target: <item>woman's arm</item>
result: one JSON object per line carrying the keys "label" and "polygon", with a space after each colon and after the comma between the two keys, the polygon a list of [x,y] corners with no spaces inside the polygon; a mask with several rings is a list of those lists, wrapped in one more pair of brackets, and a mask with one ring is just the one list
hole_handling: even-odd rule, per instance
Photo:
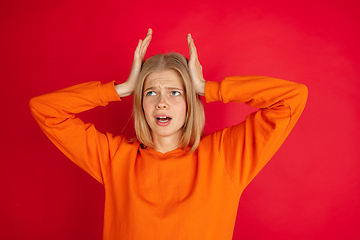
{"label": "woman's arm", "polygon": [[86,124],[80,119],[75,116],[76,114],[93,108],[99,106],[105,106],[112,101],[119,101],[120,99],[114,88],[114,81],[103,85],[99,82],[90,82],[73,86],[59,91],[32,98],[30,101],[30,109],[36,121],[47,136],[54,144],[58,148],[70,159],[80,167],[94,177],[95,179],[103,184],[105,183],[104,169],[110,167],[110,162],[115,150],[111,146],[119,145],[123,138],[119,137],[115,139],[109,134],[98,133],[93,124]]}
{"label": "woman's arm", "polygon": [[219,152],[231,177],[240,190],[243,190],[275,153],[284,141],[292,129],[299,118],[305,106],[308,92],[305,85],[279,79],[269,77],[257,76],[227,77],[221,82],[207,82],[205,92],[206,102],[221,101],[225,103],[230,102],[242,102],[259,109],[258,111],[248,115],[245,121],[235,126],[227,128],[214,134],[215,141],[218,145]]}
{"label": "woman's arm", "polygon": [[227,128],[212,135],[215,146],[218,150],[223,160],[228,173],[241,192],[275,153],[284,141],[292,129],[299,118],[305,106],[308,92],[306,86],[292,82],[274,78],[258,76],[229,77],[220,82],[206,82],[203,77],[202,67],[199,61],[195,45],[190,33],[187,38],[190,52],[189,67],[191,76],[197,93],[205,96],[207,102],[220,101],[225,103],[230,102],[242,102],[259,109],[258,111],[247,116],[245,121],[233,127]]}
{"label": "woman's arm", "polygon": [[118,148],[123,138],[119,136],[114,138],[111,134],[101,133],[96,130],[93,124],[84,124],[75,114],[100,106],[105,106],[112,101],[120,101],[120,97],[131,95],[134,90],[134,85],[138,76],[145,53],[152,36],[152,31],[150,28],[144,41],[140,40],[138,45],[135,51],[133,64],[129,77],[125,83],[118,85],[114,82],[103,84],[99,82],[93,82],[85,83],[70,87],[59,91],[32,98],[30,101],[30,107],[33,115],[40,127],[53,143],[68,157],[79,166],[104,185],[106,182],[106,169],[111,168],[111,160]]}

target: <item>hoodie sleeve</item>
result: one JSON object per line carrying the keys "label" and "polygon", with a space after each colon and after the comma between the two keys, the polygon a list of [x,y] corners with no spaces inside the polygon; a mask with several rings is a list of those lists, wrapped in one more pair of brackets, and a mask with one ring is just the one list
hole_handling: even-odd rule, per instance
{"label": "hoodie sleeve", "polygon": [[121,101],[115,90],[114,86],[115,82],[110,82],[106,84],[102,84],[99,82],[90,82],[77,85],[51,93],[32,98],[30,101],[30,108],[33,116],[40,127],[47,136],[66,156],[101,183],[105,184],[105,169],[110,167],[111,158],[115,154],[116,146],[122,141],[122,137],[118,137],[114,138],[111,134],[101,133],[96,130],[93,124],[86,124],[80,119],[75,116],[75,114],[91,109],[97,106],[105,106],[112,101]]}
{"label": "hoodie sleeve", "polygon": [[259,76],[235,76],[226,78],[221,82],[207,82],[205,89],[205,97],[207,102],[220,101],[225,103],[230,102],[242,102],[259,109],[259,110],[248,115],[245,121],[235,126],[227,128],[214,134],[219,153],[224,162],[227,171],[241,192],[265,165],[279,148],[295,125],[305,107],[308,91],[305,85],[275,78]]}

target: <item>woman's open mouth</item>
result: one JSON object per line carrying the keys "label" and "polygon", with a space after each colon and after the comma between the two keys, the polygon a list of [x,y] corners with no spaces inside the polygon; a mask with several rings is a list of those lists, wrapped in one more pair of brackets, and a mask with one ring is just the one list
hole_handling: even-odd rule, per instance
{"label": "woman's open mouth", "polygon": [[172,118],[167,116],[157,116],[156,119],[156,123],[161,126],[165,126],[169,124],[171,122]]}
{"label": "woman's open mouth", "polygon": [[171,120],[171,118],[169,117],[157,117],[157,119],[156,117],[157,121],[162,122],[167,122]]}

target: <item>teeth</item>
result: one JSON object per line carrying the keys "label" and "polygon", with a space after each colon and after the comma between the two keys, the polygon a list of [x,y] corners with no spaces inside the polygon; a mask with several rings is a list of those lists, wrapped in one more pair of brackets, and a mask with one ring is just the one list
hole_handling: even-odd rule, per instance
{"label": "teeth", "polygon": [[161,122],[167,122],[171,120],[171,118],[167,117],[157,117],[157,120]]}

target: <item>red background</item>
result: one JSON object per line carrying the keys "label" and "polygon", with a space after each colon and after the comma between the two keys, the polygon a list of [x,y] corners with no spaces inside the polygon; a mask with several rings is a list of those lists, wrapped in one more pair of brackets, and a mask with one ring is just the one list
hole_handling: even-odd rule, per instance
{"label": "red background", "polygon": [[[188,55],[186,36],[190,31],[195,40],[206,80],[219,81],[228,75],[267,75],[306,84],[309,89],[309,99],[302,117],[279,151],[245,191],[241,199],[233,239],[360,239],[360,200],[359,121],[360,29],[359,1],[346,0],[338,1],[294,1],[268,0],[238,1],[215,0],[204,3],[197,1],[68,1],[27,1],[13,0],[0,2],[1,50],[0,54],[1,100],[1,158],[0,239],[102,239],[104,192],[102,186],[68,160],[54,147],[37,126],[29,111],[28,102],[31,97],[87,81],[123,81],[127,78],[131,65],[133,53],[139,39],[145,37],[148,26],[155,30],[147,55],[175,51]],[[107,108],[100,108],[81,114],[84,120],[95,123],[99,130],[131,136],[131,96],[120,103],[111,103]],[[207,119],[205,128],[207,133],[242,121],[247,113],[255,110],[241,104],[212,103],[205,106]]]}

